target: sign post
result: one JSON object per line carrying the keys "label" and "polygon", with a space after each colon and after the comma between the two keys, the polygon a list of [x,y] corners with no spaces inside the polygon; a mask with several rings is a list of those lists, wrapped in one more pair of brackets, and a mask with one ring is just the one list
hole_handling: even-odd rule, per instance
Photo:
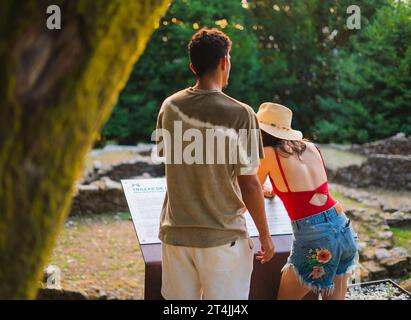
{"label": "sign post", "polygon": [[[158,237],[160,216],[166,190],[166,181],[164,177],[154,179],[127,179],[121,181],[143,256],[145,263],[145,299],[152,300],[162,299],[161,292],[161,242]],[[272,199],[265,199],[266,209],[270,232],[276,249],[276,254],[269,263],[262,264],[254,258],[254,269],[252,275],[250,289],[250,300],[276,299],[281,275],[281,269],[284,265],[289,255],[292,243],[292,232],[290,220],[281,201],[276,197]],[[246,221],[249,234],[254,243],[254,254],[256,255],[259,249],[258,232],[250,214],[246,212]],[[315,298],[314,295],[306,298]]]}

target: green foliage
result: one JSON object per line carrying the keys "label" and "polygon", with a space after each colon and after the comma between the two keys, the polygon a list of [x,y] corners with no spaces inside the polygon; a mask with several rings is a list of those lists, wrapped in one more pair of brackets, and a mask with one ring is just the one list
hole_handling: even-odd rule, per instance
{"label": "green foliage", "polygon": [[411,6],[404,3],[382,8],[377,14],[374,21],[359,34],[351,38],[349,49],[336,53],[335,74],[335,79],[328,94],[319,99],[322,118],[317,125],[318,134],[324,141],[365,142],[371,139],[377,139],[392,135],[399,131],[411,134]]}
{"label": "green foliage", "polygon": [[161,103],[170,94],[194,84],[195,80],[188,67],[187,44],[194,32],[204,26],[219,28],[228,34],[233,41],[232,58],[232,70],[227,93],[257,109],[261,102],[272,101],[286,105],[294,111],[293,126],[303,131],[306,137],[322,142],[362,142],[388,136],[399,131],[411,132],[409,105],[411,100],[410,85],[410,34],[409,5],[394,5],[392,0],[363,0],[358,3],[361,9],[361,30],[348,30],[346,26],[347,7],[352,4],[350,0],[310,1],[268,0],[241,1],[237,0],[175,0],[153,36],[144,54],[136,66],[120,98],[111,118],[104,128],[102,135],[104,140],[111,139],[121,143],[135,143],[139,141],[149,141]]}
{"label": "green foliage", "polygon": [[157,114],[162,101],[169,95],[193,84],[195,79],[188,67],[189,63],[187,44],[196,30],[205,26],[214,27],[224,26],[223,31],[229,35],[233,42],[233,46],[231,54],[233,63],[231,74],[231,81],[227,93],[240,98],[250,104],[257,105],[259,100],[254,90],[259,73],[257,42],[255,34],[248,30],[242,30],[247,24],[249,17],[238,1],[200,0],[181,1],[176,0],[161,21],[160,26],[154,34],[144,54],[136,65],[127,85],[121,95],[111,118],[104,128],[102,134],[105,139],[116,139],[122,143],[134,143],[140,140],[150,140],[151,133],[155,126]]}
{"label": "green foliage", "polygon": [[395,243],[397,246],[401,246],[407,248],[407,249],[411,254],[411,226],[407,226],[405,227],[392,227],[391,230],[394,234]]}
{"label": "green foliage", "polygon": [[[261,76],[261,83],[257,89],[260,97],[260,101],[273,101],[287,106],[294,111],[293,126],[303,131],[306,137],[322,141],[323,137],[319,134],[315,135],[318,122],[323,119],[325,113],[320,107],[321,98],[332,90],[332,85],[337,71],[334,67],[336,59],[335,52],[344,50],[349,47],[349,38],[363,31],[357,30],[348,30],[346,24],[347,15],[346,10],[353,1],[343,0],[322,1],[318,0],[300,1],[278,0],[256,0],[251,2],[251,11],[257,23],[257,33],[260,40],[259,47],[263,72]],[[366,28],[375,14],[377,8],[382,7],[387,4],[388,0],[364,0],[359,3],[362,19],[362,28]],[[341,129],[340,123],[331,122],[324,128],[326,132],[332,129]]]}

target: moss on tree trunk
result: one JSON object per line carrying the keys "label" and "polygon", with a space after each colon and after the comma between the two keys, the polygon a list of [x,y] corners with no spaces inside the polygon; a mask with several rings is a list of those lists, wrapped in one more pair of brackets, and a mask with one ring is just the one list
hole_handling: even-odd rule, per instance
{"label": "moss on tree trunk", "polygon": [[[126,81],[133,65],[143,51],[148,40],[160,17],[167,8],[169,0],[141,0],[137,1],[121,0],[58,0],[52,1],[40,0],[2,0],[0,6],[0,226],[0,299],[34,298],[37,290],[43,267],[50,255],[58,232],[70,208],[74,183],[79,178],[85,157],[102,126],[109,116],[118,96]],[[62,30],[48,30],[46,26],[46,7],[51,4],[59,4],[62,14]]]}

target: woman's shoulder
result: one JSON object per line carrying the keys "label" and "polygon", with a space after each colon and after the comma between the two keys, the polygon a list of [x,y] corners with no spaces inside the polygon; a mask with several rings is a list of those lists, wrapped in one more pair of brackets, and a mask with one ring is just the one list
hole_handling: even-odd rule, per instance
{"label": "woman's shoulder", "polygon": [[314,150],[319,149],[319,147],[314,143],[310,141],[304,141],[302,142],[306,145],[307,149]]}
{"label": "woman's shoulder", "polygon": [[269,154],[274,153],[275,153],[274,148],[271,146],[264,146],[264,152],[266,153],[271,153]]}
{"label": "woman's shoulder", "polygon": [[264,153],[265,157],[263,158],[267,159],[271,159],[271,160],[276,158],[275,152],[276,152],[274,147],[270,146],[264,146]]}
{"label": "woman's shoulder", "polygon": [[322,159],[322,154],[319,146],[316,144],[312,142],[307,141],[303,141],[306,143],[306,150],[308,150],[310,154],[311,154],[315,156],[315,158],[323,160]]}

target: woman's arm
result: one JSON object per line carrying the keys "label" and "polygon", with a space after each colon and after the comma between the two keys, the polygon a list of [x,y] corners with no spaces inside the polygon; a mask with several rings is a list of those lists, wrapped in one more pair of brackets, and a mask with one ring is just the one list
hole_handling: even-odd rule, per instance
{"label": "woman's arm", "polygon": [[257,175],[260,182],[261,186],[263,186],[269,174],[269,170],[267,158],[265,158],[260,160],[260,164],[259,169]]}
{"label": "woman's arm", "polygon": [[261,159],[260,166],[257,175],[263,190],[265,198],[272,198],[274,197],[274,193],[272,188],[266,188],[264,185],[265,182],[270,173],[269,167],[269,163],[267,158]]}

